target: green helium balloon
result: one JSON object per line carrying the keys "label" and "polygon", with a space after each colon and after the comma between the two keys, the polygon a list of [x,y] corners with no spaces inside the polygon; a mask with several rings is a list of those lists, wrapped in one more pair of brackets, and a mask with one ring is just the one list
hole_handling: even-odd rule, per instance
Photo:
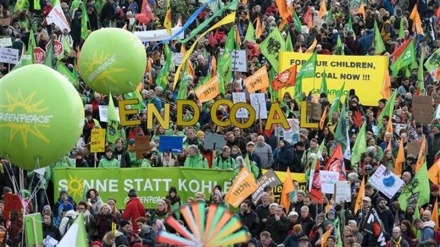
{"label": "green helium balloon", "polygon": [[81,50],[80,62],[80,74],[84,81],[89,87],[98,92],[107,95],[111,93],[118,95],[133,92],[139,83],[143,78],[147,61],[145,48],[141,41],[132,33],[126,30],[118,28],[104,28],[99,30],[92,32],[85,42]]}
{"label": "green helium balloon", "polygon": [[31,170],[52,164],[68,153],[74,146],[82,133],[84,121],[84,109],[81,98],[72,84],[62,75],[56,71],[42,64],[34,64],[22,67],[9,73],[0,80],[0,156],[5,157],[18,166],[26,170]]}

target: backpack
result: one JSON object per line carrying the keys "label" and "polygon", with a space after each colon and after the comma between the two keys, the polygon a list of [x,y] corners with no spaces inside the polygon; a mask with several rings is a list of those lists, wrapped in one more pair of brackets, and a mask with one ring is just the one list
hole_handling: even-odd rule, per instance
{"label": "backpack", "polygon": [[66,225],[66,229],[65,232],[69,231],[68,230],[75,221],[78,216],[75,217],[75,218],[71,216],[66,216],[68,219],[68,221]]}

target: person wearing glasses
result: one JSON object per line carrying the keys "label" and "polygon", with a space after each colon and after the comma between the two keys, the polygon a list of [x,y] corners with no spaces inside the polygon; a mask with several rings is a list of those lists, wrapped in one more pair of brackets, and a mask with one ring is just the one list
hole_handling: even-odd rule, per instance
{"label": "person wearing glasses", "polygon": [[392,236],[390,240],[388,241],[387,246],[394,247],[409,247],[409,246],[408,242],[404,239],[402,238],[401,233],[401,229],[398,227],[394,227],[392,231]]}
{"label": "person wearing glasses", "polygon": [[82,201],[81,200],[78,204],[77,209],[77,214],[82,214],[83,216],[84,221],[86,229],[89,239],[91,239],[97,234],[96,231],[96,224],[95,217],[90,213],[88,204],[86,202]]}

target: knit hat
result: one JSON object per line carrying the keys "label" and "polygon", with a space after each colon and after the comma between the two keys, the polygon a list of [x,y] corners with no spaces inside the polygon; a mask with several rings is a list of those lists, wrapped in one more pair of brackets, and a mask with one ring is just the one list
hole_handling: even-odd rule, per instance
{"label": "knit hat", "polygon": [[91,243],[93,244],[90,246],[95,247],[96,246],[103,247],[102,243],[99,241],[95,241]]}
{"label": "knit hat", "polygon": [[329,217],[330,215],[335,216],[336,212],[334,209],[330,209],[328,213]]}
{"label": "knit hat", "polygon": [[439,190],[439,186],[435,184],[431,185],[430,191],[433,192],[438,192]]}
{"label": "knit hat", "polygon": [[376,204],[378,204],[383,201],[387,202],[386,201],[383,197],[378,197],[376,200]]}
{"label": "knit hat", "polygon": [[74,209],[72,204],[70,203],[66,203],[64,206],[63,211],[67,211],[72,210]]}
{"label": "knit hat", "polygon": [[122,220],[119,222],[119,226],[122,228],[131,223],[129,222],[131,221],[126,220]]}
{"label": "knit hat", "polygon": [[197,138],[201,138],[200,137],[205,135],[203,131],[198,131],[196,135]]}
{"label": "knit hat", "polygon": [[293,231],[294,233],[299,234],[302,232],[302,226],[300,224],[296,224],[295,226],[294,224]]}
{"label": "knit hat", "polygon": [[128,197],[137,197],[137,194],[135,190],[134,189],[130,189],[128,193]]}
{"label": "knit hat", "polygon": [[133,145],[135,144],[135,139],[129,139],[128,141],[128,145],[132,146]]}

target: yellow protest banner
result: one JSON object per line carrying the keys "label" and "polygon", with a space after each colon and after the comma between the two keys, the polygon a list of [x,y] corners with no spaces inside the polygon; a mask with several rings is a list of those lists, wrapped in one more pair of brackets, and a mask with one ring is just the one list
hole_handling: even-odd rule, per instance
{"label": "yellow protest banner", "polygon": [[247,169],[245,165],[240,172],[234,180],[234,181],[231,187],[228,191],[225,197],[225,200],[234,207],[238,207],[243,201],[257,189],[257,185],[253,176],[248,169]]}
{"label": "yellow protest banner", "polygon": [[[328,98],[331,103],[337,92],[341,87],[342,83],[346,83],[344,95],[348,95],[349,89],[355,89],[356,95],[360,98],[360,102],[364,105],[371,106],[377,106],[379,100],[383,97],[381,93],[382,86],[384,79],[385,71],[388,67],[388,56],[349,56],[327,55],[317,55],[317,59],[316,74],[315,78],[307,78],[302,81],[302,91],[307,94],[311,91],[315,94],[319,94],[322,74],[325,70],[327,74]],[[281,51],[279,55],[279,72],[282,72],[294,65],[298,65],[298,71],[303,63],[304,64],[310,56],[309,54]],[[288,92],[294,96],[294,87],[282,89],[281,93]],[[345,97],[340,100],[344,101]]]}
{"label": "yellow protest banner", "polygon": [[105,129],[92,129],[91,134],[91,145],[90,152],[93,153],[104,152],[105,150]]}
{"label": "yellow protest banner", "polygon": [[216,77],[215,75],[214,77],[204,84],[198,87],[195,91],[195,93],[201,104],[215,98],[220,92],[219,84],[217,75]]}
{"label": "yellow protest banner", "polygon": [[263,89],[269,87],[269,82],[267,70],[266,66],[264,66],[258,70],[253,74],[245,79],[243,81],[249,93],[252,93],[258,90]]}

